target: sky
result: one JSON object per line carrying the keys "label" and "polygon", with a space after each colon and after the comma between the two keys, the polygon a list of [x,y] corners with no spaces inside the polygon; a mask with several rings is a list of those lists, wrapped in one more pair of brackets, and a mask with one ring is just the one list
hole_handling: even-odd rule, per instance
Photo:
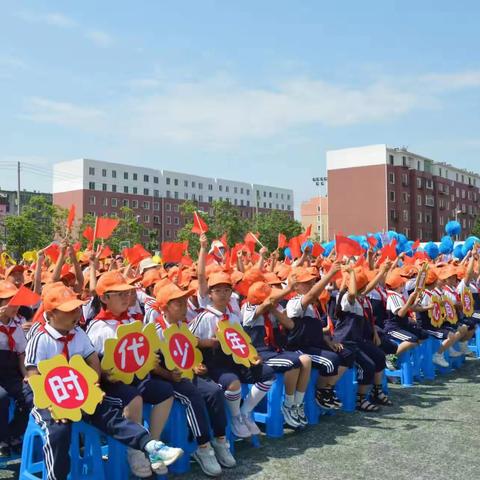
{"label": "sky", "polygon": [[326,175],[326,150],[381,143],[391,146],[406,146],[415,153],[480,172],[480,1],[350,0],[331,2],[321,0],[163,1],[8,1],[0,0],[0,188],[16,189],[16,162],[21,161],[22,188],[51,191],[53,163],[81,157],[292,188],[297,212],[300,202],[319,193],[311,178]]}

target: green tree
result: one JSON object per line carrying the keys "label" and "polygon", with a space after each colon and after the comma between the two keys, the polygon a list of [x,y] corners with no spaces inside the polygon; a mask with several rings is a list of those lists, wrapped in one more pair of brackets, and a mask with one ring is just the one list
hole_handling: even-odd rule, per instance
{"label": "green tree", "polygon": [[278,242],[278,233],[284,233],[288,239],[300,234],[303,229],[301,223],[291,218],[286,212],[276,211],[266,213],[262,213],[253,218],[250,222],[249,230],[260,233],[260,240],[268,249],[271,252],[277,248]]}
{"label": "green tree", "polygon": [[478,217],[477,217],[473,228],[471,232],[471,235],[476,236],[480,238],[480,216]]}
{"label": "green tree", "polygon": [[68,213],[67,210],[51,204],[43,196],[32,196],[20,215],[16,216],[12,215],[5,218],[6,236],[7,250],[19,261],[23,252],[30,250],[37,250],[45,247],[51,243],[55,238],[59,239],[65,235],[65,220]]}

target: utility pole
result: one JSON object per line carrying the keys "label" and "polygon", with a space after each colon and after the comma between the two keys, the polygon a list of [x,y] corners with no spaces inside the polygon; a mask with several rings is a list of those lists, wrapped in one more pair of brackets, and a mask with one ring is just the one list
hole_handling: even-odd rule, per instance
{"label": "utility pole", "polygon": [[21,209],[20,200],[20,161],[18,161],[17,164],[17,215],[20,215],[20,207]]}

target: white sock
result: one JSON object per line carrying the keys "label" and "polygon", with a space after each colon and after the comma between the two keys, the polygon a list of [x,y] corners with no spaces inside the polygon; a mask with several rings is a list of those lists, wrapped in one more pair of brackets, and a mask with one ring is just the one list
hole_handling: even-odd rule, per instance
{"label": "white sock", "polygon": [[295,396],[293,395],[289,395],[285,394],[284,400],[284,404],[288,407],[290,407],[294,405],[295,403]]}
{"label": "white sock", "polygon": [[273,380],[270,381],[260,382],[254,384],[249,393],[245,399],[241,408],[241,414],[248,416],[252,412],[255,407],[263,398],[268,392],[270,388],[273,383]]}
{"label": "white sock", "polygon": [[300,405],[304,403],[304,400],[305,392],[301,392],[297,391],[295,393],[295,399],[294,401],[296,405]]}
{"label": "white sock", "polygon": [[227,401],[227,405],[232,416],[238,416],[240,413],[241,391],[241,388],[237,390],[226,390],[224,394]]}

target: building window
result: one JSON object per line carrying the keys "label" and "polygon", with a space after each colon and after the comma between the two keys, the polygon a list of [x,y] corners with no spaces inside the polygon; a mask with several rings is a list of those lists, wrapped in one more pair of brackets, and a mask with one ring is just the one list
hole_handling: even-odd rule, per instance
{"label": "building window", "polygon": [[175,225],[179,225],[179,218],[177,217],[174,218],[174,223]]}
{"label": "building window", "polygon": [[143,204],[143,209],[149,209],[150,207],[150,202],[148,201],[144,201]]}
{"label": "building window", "polygon": [[169,238],[171,237],[171,232],[168,228],[166,231],[166,237]]}
{"label": "building window", "polygon": [[153,178],[154,184],[158,184],[159,182],[159,177],[155,176]]}
{"label": "building window", "polygon": [[179,212],[179,206],[180,205],[176,204],[174,205],[173,206],[173,211],[175,212]]}
{"label": "building window", "polygon": [[394,157],[393,155],[389,155],[389,159],[390,165],[394,165]]}
{"label": "building window", "polygon": [[184,187],[188,187],[188,181],[186,180],[184,180]]}
{"label": "building window", "polygon": [[403,210],[403,219],[404,221],[408,221],[408,210]]}
{"label": "building window", "polygon": [[422,223],[422,212],[417,212],[417,223]]}
{"label": "building window", "polygon": [[138,208],[138,200],[132,200],[132,208],[136,208],[134,209]]}
{"label": "building window", "polygon": [[144,180],[144,182],[149,182],[149,175],[147,175],[145,174],[143,178]]}
{"label": "building window", "polygon": [[106,177],[107,175],[107,171],[106,169],[102,169],[102,177]]}
{"label": "building window", "polygon": [[171,193],[168,189],[166,192],[166,198],[171,198]]}
{"label": "building window", "polygon": [[417,196],[417,206],[421,206],[422,204],[422,197],[419,193]]}
{"label": "building window", "polygon": [[125,180],[128,180],[128,172],[124,172],[124,176],[123,174]]}
{"label": "building window", "polygon": [[89,205],[95,205],[96,203],[96,197],[94,196],[89,196]]}
{"label": "building window", "polygon": [[155,224],[159,224],[159,216],[153,216],[153,223]]}
{"label": "building window", "polygon": [[165,206],[165,210],[167,211],[171,211],[171,205],[170,203],[166,203]]}
{"label": "building window", "polygon": [[246,201],[247,207],[250,207],[250,201],[248,200]]}
{"label": "building window", "polygon": [[229,186],[226,186],[225,191],[225,192],[229,192]]}
{"label": "building window", "polygon": [[395,191],[390,191],[389,194],[389,198],[391,202],[395,202]]}
{"label": "building window", "polygon": [[177,186],[178,186],[178,179],[174,179],[174,185]]}
{"label": "building window", "polygon": [[187,200],[188,200],[188,193],[184,193],[184,199]]}
{"label": "building window", "polygon": [[151,220],[150,219],[149,215],[144,215],[143,219],[145,223],[147,223]]}
{"label": "building window", "polygon": [[433,183],[431,179],[427,179],[426,182],[426,188],[429,189],[433,189]]}
{"label": "building window", "polygon": [[219,185],[218,187],[219,191],[222,191],[222,185]]}
{"label": "building window", "polygon": [[89,182],[89,189],[91,190],[95,190],[95,182]]}
{"label": "building window", "polygon": [[422,180],[421,178],[417,178],[416,180],[417,184],[417,188],[422,188]]}
{"label": "building window", "polygon": [[128,194],[129,193],[128,190],[128,186],[124,186],[124,193]]}
{"label": "building window", "polygon": [[95,168],[93,167],[89,167],[89,175],[95,175]]}
{"label": "building window", "polygon": [[403,173],[402,176],[402,182],[403,186],[408,186],[408,175],[405,173]]}
{"label": "building window", "polygon": [[117,174],[116,170],[112,170],[112,178],[116,178],[117,177],[116,172]]}
{"label": "building window", "polygon": [[153,206],[154,211],[158,211],[160,210],[160,206],[159,202],[155,202],[154,201]]}
{"label": "building window", "polygon": [[238,203],[237,198],[234,198],[234,204],[236,207]]}
{"label": "building window", "polygon": [[137,187],[132,187],[133,193],[133,194],[137,194],[138,192],[138,188]]}
{"label": "building window", "polygon": [[390,172],[389,175],[389,183],[391,184],[395,184],[395,174],[392,172]]}
{"label": "building window", "polygon": [[404,192],[402,193],[403,201],[404,203],[408,203],[410,199],[410,194],[406,192]]}
{"label": "building window", "polygon": [[102,206],[106,207],[107,205],[108,207],[108,197],[107,199],[106,197],[102,199]]}
{"label": "building window", "polygon": [[192,188],[195,188],[196,187],[196,183],[197,182],[193,181],[191,183]]}
{"label": "building window", "polygon": [[407,166],[407,160],[405,156],[403,156],[402,159],[402,163],[404,167]]}
{"label": "building window", "polygon": [[198,186],[198,187],[201,191],[203,188],[203,183],[199,183]]}
{"label": "building window", "polygon": [[199,195],[198,200],[200,201],[198,202],[203,202],[203,195]]}
{"label": "building window", "polygon": [[168,176],[166,179],[166,184],[169,185],[170,185],[170,179]]}
{"label": "building window", "polygon": [[102,191],[107,191],[107,184],[103,183],[102,186]]}
{"label": "building window", "polygon": [[167,216],[166,218],[166,222],[169,226],[172,222],[171,221],[171,217],[169,216]]}
{"label": "building window", "polygon": [[117,207],[118,203],[118,202],[117,198],[112,198],[111,201],[111,206],[115,208]]}
{"label": "building window", "polygon": [[114,194],[117,190],[117,186],[116,185],[112,185],[112,192],[114,192]]}
{"label": "building window", "polygon": [[397,220],[397,214],[395,210],[390,210],[390,220],[395,221]]}
{"label": "building window", "polygon": [[156,198],[160,197],[159,196],[159,190],[155,189],[153,192],[153,196]]}
{"label": "building window", "polygon": [[269,198],[272,198],[272,193],[270,190],[269,194]]}
{"label": "building window", "polygon": [[179,198],[179,194],[176,190],[174,193],[174,198],[177,199]]}
{"label": "building window", "polygon": [[212,191],[213,189],[213,185],[211,184],[208,185],[208,190]]}
{"label": "building window", "polygon": [[123,205],[123,207],[129,207],[129,200],[127,199],[123,199],[122,203]]}
{"label": "building window", "polygon": [[149,190],[148,188],[144,188],[143,193],[146,197],[147,196],[149,195]]}
{"label": "building window", "polygon": [[208,203],[212,203],[213,201],[213,197],[212,196],[208,196]]}
{"label": "building window", "polygon": [[192,193],[191,198],[194,202],[196,200],[196,196],[195,193]]}

